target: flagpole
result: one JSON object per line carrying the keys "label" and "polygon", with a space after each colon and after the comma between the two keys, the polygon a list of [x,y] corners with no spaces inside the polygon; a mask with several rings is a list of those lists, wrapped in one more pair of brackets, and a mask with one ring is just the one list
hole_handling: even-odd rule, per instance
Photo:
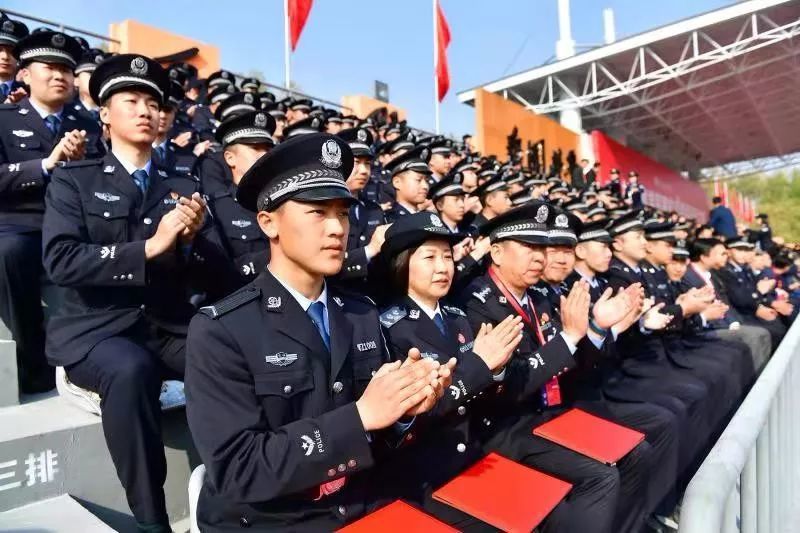
{"label": "flagpole", "polygon": [[439,135],[440,131],[439,101],[438,94],[439,89],[438,82],[438,45],[437,2],[439,0],[432,0],[433,12],[433,47],[434,69],[434,93],[435,115],[435,133]]}
{"label": "flagpole", "polygon": [[285,39],[284,54],[285,76],[285,89],[290,92],[290,34],[289,11],[289,0],[284,0],[284,33]]}

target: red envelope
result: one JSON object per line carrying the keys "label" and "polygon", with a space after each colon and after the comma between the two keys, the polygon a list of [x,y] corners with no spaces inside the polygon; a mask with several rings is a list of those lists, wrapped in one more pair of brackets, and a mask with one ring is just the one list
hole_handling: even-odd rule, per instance
{"label": "red envelope", "polygon": [[338,531],[349,533],[433,533],[457,533],[457,530],[452,528],[436,519],[400,500],[398,500],[362,518]]}
{"label": "red envelope", "polygon": [[432,494],[434,499],[451,506],[502,530],[512,532],[529,532],[539,525],[572,488],[571,484],[517,463],[495,453],[491,453]]}
{"label": "red envelope", "polygon": [[561,415],[535,428],[533,434],[541,437],[586,456],[608,465],[614,465],[645,439],[645,434],[593,415],[579,409],[573,408]]}

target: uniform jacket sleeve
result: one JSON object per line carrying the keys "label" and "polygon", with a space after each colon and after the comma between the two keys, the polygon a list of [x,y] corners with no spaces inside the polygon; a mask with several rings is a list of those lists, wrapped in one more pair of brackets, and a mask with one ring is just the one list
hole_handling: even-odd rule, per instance
{"label": "uniform jacket sleeve", "polygon": [[[252,503],[263,502],[312,488],[336,478],[329,475],[331,468],[336,473],[336,466],[352,459],[357,460],[357,467],[349,470],[349,474],[371,467],[375,461],[354,401],[314,417],[302,418],[279,427],[270,427],[262,411],[248,366],[241,355],[236,341],[222,323],[198,314],[190,325],[187,347],[187,365],[185,378],[188,420],[194,441],[207,469],[210,482],[224,496],[238,502]],[[303,436],[312,436],[318,433],[326,451],[306,455],[302,449]]]}
{"label": "uniform jacket sleeve", "polygon": [[[99,244],[90,242],[84,219],[80,194],[67,169],[56,169],[45,197],[46,208],[43,225],[43,265],[50,279],[58,285],[75,287],[86,286],[144,286],[146,282],[145,241]],[[121,272],[131,274],[123,279],[118,279]]]}

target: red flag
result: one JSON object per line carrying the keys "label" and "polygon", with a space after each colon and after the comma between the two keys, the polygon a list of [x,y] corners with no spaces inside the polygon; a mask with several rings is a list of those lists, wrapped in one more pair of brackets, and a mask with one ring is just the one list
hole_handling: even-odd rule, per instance
{"label": "red flag", "polygon": [[290,34],[291,46],[292,52],[296,48],[300,35],[305,25],[312,7],[313,0],[288,0],[288,11]]}
{"label": "red flag", "polygon": [[437,49],[436,76],[438,92],[438,99],[440,103],[449,90],[450,82],[446,51],[451,39],[450,30],[440,5],[437,0],[436,5],[436,16],[437,20],[436,29]]}

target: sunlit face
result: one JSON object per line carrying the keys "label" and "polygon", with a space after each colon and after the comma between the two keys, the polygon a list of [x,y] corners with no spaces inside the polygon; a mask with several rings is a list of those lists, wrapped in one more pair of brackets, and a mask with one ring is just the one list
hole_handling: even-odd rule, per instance
{"label": "sunlit face", "polygon": [[436,201],[436,207],[437,209],[443,217],[452,222],[458,223],[463,220],[465,212],[465,199],[464,195],[448,195],[441,198]]}
{"label": "sunlit face", "polygon": [[35,100],[53,107],[61,106],[71,99],[74,85],[74,77],[71,67],[60,64],[53,64],[34,62],[21,69],[23,82],[30,87],[30,96]]}
{"label": "sunlit face", "polygon": [[538,282],[541,277],[545,267],[546,256],[544,247],[540,245],[535,245],[508,240],[492,244],[490,251],[493,264],[497,267],[506,282],[519,291],[526,289]]}
{"label": "sunlit face", "polygon": [[643,230],[637,230],[624,233],[615,237],[614,242],[614,248],[617,252],[634,261],[641,261],[645,259],[646,255],[646,242]]}
{"label": "sunlit face", "polygon": [[450,159],[448,154],[436,153],[432,154],[428,164],[432,171],[439,175],[445,175],[449,172],[451,168],[451,164]]}
{"label": "sunlit face", "polygon": [[285,117],[275,117],[276,125],[275,129],[274,136],[278,138],[282,138],[284,129],[287,125],[287,121]]}
{"label": "sunlit face", "polygon": [[671,281],[680,281],[686,273],[688,266],[688,262],[684,259],[671,259],[665,266],[666,273]]}
{"label": "sunlit face", "polygon": [[354,158],[354,165],[351,174],[346,182],[348,189],[353,193],[357,193],[364,189],[369,179],[371,171],[371,161],[369,157],[365,156],[359,156]]}
{"label": "sunlit face", "polygon": [[13,55],[13,46],[2,44],[0,44],[0,81],[7,81],[14,78],[17,68],[17,62]]}
{"label": "sunlit face", "polygon": [[289,124],[293,124],[302,120],[309,116],[309,111],[302,109],[292,109],[287,112],[287,117]]}
{"label": "sunlit face", "polygon": [[729,248],[728,253],[729,257],[736,263],[740,265],[745,265],[749,264],[749,260],[752,253],[748,250],[737,248]]}
{"label": "sunlit face", "polygon": [[462,187],[466,193],[471,193],[477,188],[478,184],[477,173],[471,169],[467,169],[462,172]]}
{"label": "sunlit face", "polygon": [[509,194],[507,190],[498,190],[500,191],[495,191],[488,194],[485,199],[485,206],[492,210],[496,215],[500,215],[511,209],[512,203]]}
{"label": "sunlit face", "polygon": [[349,202],[341,199],[318,202],[301,202],[289,200],[272,212],[260,211],[257,216],[260,228],[269,237],[272,257],[281,256],[304,271],[316,276],[332,276],[339,272],[343,264],[349,227]]}
{"label": "sunlit face", "polygon": [[269,144],[259,143],[261,144],[247,144],[237,143],[226,147],[223,153],[223,156],[233,175],[233,182],[238,185],[241,179],[254,163],[264,155],[268,153],[271,148]]}
{"label": "sunlit face", "polygon": [[82,98],[90,98],[89,85],[89,81],[91,77],[92,73],[84,71],[78,74],[75,78],[75,86],[79,93]]}
{"label": "sunlit face", "polygon": [[656,240],[652,241],[647,241],[646,246],[649,261],[657,266],[662,266],[671,261],[674,248],[673,244],[664,240]]}
{"label": "sunlit face", "polygon": [[611,247],[606,243],[593,241],[580,243],[576,246],[575,253],[577,258],[585,262],[589,269],[597,273],[603,273],[608,271],[612,257]]}
{"label": "sunlit face", "polygon": [[415,250],[409,258],[409,275],[408,284],[410,296],[420,296],[424,299],[434,299],[438,300],[446,296],[450,288],[454,272],[454,264],[451,246],[446,241],[436,240],[429,240]]}
{"label": "sunlit face", "polygon": [[399,173],[392,178],[392,183],[396,191],[396,197],[398,201],[416,205],[425,202],[429,187],[426,175],[410,170]]}
{"label": "sunlit face", "polygon": [[705,260],[709,268],[716,269],[721,269],[726,265],[728,258],[728,253],[724,245],[718,244],[711,248]]}
{"label": "sunlit face", "polygon": [[155,139],[158,131],[160,104],[156,98],[148,93],[140,91],[120,91],[108,98],[100,109],[100,117],[102,122],[108,125],[113,140],[120,141],[130,144],[151,145]]}
{"label": "sunlit face", "polygon": [[573,270],[575,263],[575,254],[574,249],[570,246],[559,246],[548,246],[545,251],[546,252],[545,267],[543,276],[549,283],[559,283],[565,280]]}

